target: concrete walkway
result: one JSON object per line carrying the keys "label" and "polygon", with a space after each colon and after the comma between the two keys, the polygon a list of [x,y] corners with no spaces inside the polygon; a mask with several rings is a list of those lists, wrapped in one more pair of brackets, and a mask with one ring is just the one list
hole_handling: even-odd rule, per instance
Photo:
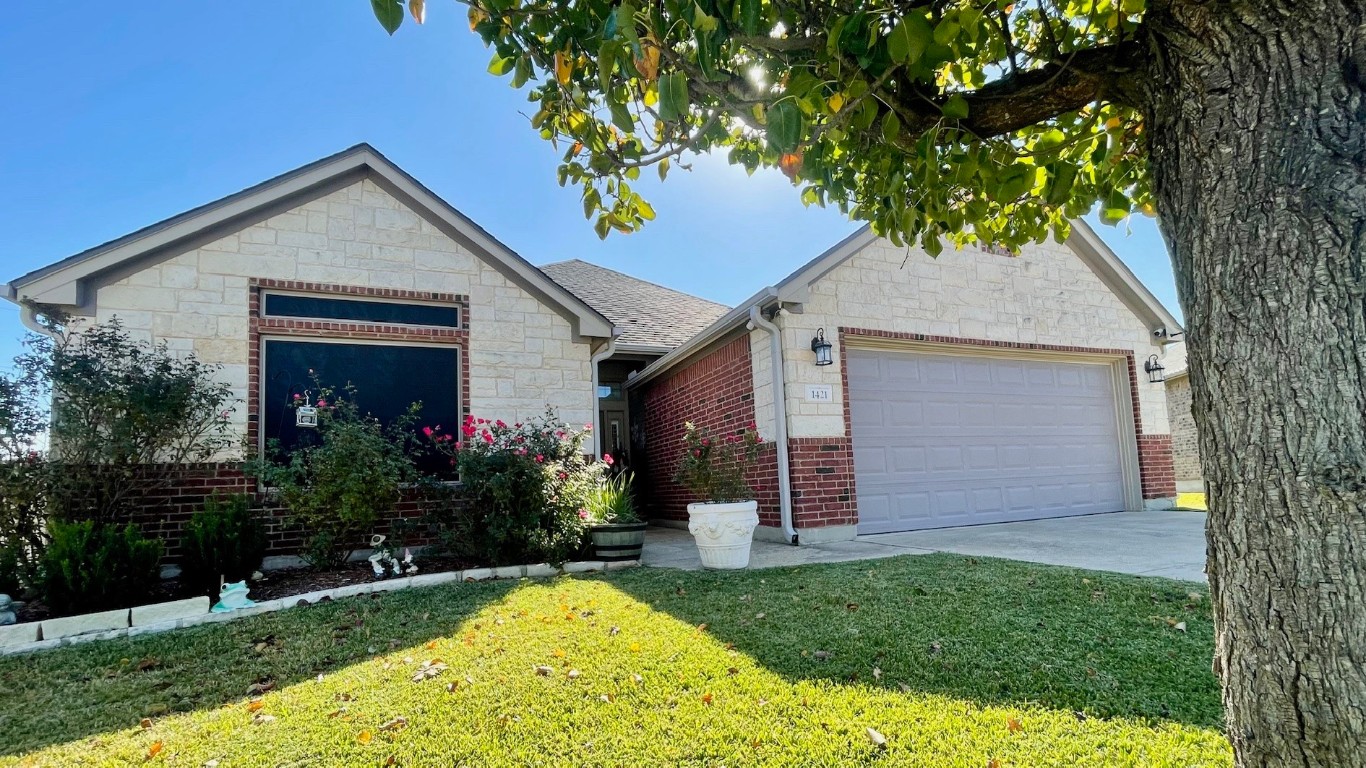
{"label": "concrete walkway", "polygon": [[[764,568],[868,559],[939,551],[1195,581],[1205,580],[1204,513],[1187,511],[1144,511],[901,533],[860,536],[853,540],[795,547],[771,542],[754,541],[750,568]],[[653,526],[647,535],[642,560],[648,566],[693,570],[701,568],[692,537],[684,530]]]}

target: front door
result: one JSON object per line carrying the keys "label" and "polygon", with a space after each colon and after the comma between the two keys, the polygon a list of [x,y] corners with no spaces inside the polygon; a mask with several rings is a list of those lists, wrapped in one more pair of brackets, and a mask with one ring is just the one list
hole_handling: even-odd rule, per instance
{"label": "front door", "polygon": [[603,404],[600,410],[599,422],[602,426],[601,445],[603,453],[612,455],[614,459],[624,462],[629,465],[628,449],[629,443],[629,434],[627,430],[627,415],[625,403]]}

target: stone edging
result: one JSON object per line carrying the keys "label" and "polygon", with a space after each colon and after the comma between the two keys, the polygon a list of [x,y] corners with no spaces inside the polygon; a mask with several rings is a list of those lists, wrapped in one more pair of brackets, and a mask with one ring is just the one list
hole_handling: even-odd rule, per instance
{"label": "stone edging", "polygon": [[[158,622],[129,626],[128,616],[159,606],[144,606],[120,610],[124,615],[123,626],[106,630],[0,646],[0,657],[125,637],[135,637],[280,611],[345,597],[462,582],[473,582],[497,579],[537,578],[639,567],[639,560],[621,562],[579,561],[569,562],[558,568],[547,564],[537,564],[474,569],[427,574],[348,585],[259,602],[254,607],[221,613],[207,612],[207,597],[159,605],[171,606],[203,599],[202,612]],[[32,627],[36,634],[38,625],[47,622],[30,622],[23,624],[0,627],[0,631]],[[79,616],[46,621],[86,618]],[[104,615],[92,613],[91,618]]]}

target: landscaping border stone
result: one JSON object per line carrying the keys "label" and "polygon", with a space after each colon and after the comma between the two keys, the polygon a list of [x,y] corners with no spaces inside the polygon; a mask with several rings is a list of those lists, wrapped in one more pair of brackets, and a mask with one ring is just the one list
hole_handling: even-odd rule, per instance
{"label": "landscaping border stone", "polygon": [[208,612],[208,597],[202,597],[103,612],[0,627],[0,656],[28,653],[108,639],[127,638],[216,623],[339,599],[373,593],[495,579],[538,578],[639,567],[640,561],[619,562],[583,561],[565,563],[559,568],[546,564],[473,569],[419,575],[337,587],[257,603],[253,607],[220,613]]}

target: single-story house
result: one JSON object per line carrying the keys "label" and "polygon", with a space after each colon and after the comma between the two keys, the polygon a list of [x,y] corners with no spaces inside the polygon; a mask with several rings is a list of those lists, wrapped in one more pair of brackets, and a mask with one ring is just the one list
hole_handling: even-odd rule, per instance
{"label": "single-story house", "polygon": [[[595,422],[596,451],[614,451],[639,470],[649,511],[662,520],[681,520],[688,499],[672,482],[685,419],[722,430],[754,421],[770,444],[753,479],[761,497],[762,535],[803,543],[867,533],[1169,505],[1174,489],[1165,393],[1142,376],[1142,364],[1178,325],[1089,228],[1079,222],[1067,244],[1029,246],[1019,258],[970,250],[930,258],[917,249],[898,249],[864,229],[734,309],[577,260],[536,268],[369,146],[360,145],[17,278],[5,292],[36,331],[33,303],[101,323],[116,317],[136,335],[218,364],[239,400],[233,425],[251,446],[294,437],[289,401],[312,386],[310,373],[355,384],[365,408],[384,418],[421,399],[427,422],[456,423],[467,414],[519,422],[554,407],[567,423]],[[174,543],[181,525],[211,489],[249,489],[235,454],[186,471],[181,493],[149,505],[139,522]],[[289,552],[300,539],[283,524],[272,527],[272,552]],[[811,341],[821,332],[834,349],[830,365],[816,366]]]}

